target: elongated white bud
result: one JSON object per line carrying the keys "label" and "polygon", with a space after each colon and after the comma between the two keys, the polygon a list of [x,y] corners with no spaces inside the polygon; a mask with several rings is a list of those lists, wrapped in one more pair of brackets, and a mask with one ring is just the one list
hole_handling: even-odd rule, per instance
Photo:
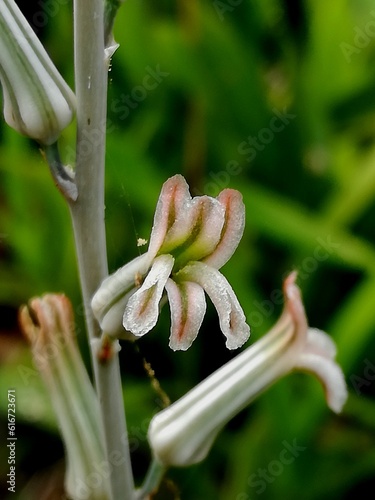
{"label": "elongated white bud", "polygon": [[[34,298],[20,310],[20,325],[31,345],[34,362],[42,377],[52,402],[65,445],[67,466],[65,480],[65,485],[68,496],[73,500],[111,500],[111,494],[107,471],[102,475],[98,473],[106,462],[102,427],[99,415],[98,400],[87,373],[77,345],[72,305],[65,295],[48,294],[38,298]],[[99,477],[100,480],[93,481],[92,477]]]}
{"label": "elongated white bud", "polygon": [[55,142],[64,128],[69,125],[73,118],[75,105],[75,96],[61,76],[46,52],[43,46],[17,6],[14,0],[0,0],[0,79],[3,91],[3,108],[5,121],[13,128],[22,134],[36,140],[43,145],[49,145]]}

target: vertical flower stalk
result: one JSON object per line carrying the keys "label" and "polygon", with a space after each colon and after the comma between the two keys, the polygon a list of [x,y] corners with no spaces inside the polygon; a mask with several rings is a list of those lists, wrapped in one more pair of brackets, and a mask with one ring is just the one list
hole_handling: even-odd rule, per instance
{"label": "vertical flower stalk", "polygon": [[118,353],[112,348],[112,355],[103,362],[99,360],[95,347],[95,340],[99,338],[102,332],[91,311],[91,298],[102,281],[108,275],[104,215],[104,191],[108,64],[108,57],[105,52],[104,17],[104,0],[74,0],[74,37],[75,83],[77,103],[76,183],[79,195],[76,201],[70,203],[81,286],[85,310],[85,316],[89,339],[92,347],[92,359],[95,383],[99,398],[100,412],[103,423],[107,458],[114,452],[121,456],[121,465],[113,468],[110,478],[113,499],[133,500],[134,487],[127,433]]}
{"label": "vertical flower stalk", "polygon": [[316,376],[324,386],[328,406],[335,412],[340,412],[347,398],[346,384],[341,369],[334,361],[336,350],[334,343],[324,332],[308,327],[299,289],[295,284],[295,272],[286,279],[284,286],[285,305],[281,317],[272,329],[261,339],[214,373],[175,403],[155,416],[151,421],[148,434],[150,444],[157,462],[162,466],[183,466],[197,463],[206,457],[217,434],[228,421],[266,389],[280,378],[294,370],[306,371]]}
{"label": "vertical flower stalk", "polygon": [[52,402],[65,445],[67,466],[65,483],[67,494],[74,500],[111,500],[111,493],[107,475],[100,475],[93,486],[92,477],[98,478],[98,473],[105,462],[105,453],[102,427],[100,422],[98,401],[80,355],[75,336],[73,311],[70,302],[65,296],[49,294],[39,298],[32,299],[28,306],[24,306],[19,313],[21,326],[31,345],[34,362],[41,374]]}

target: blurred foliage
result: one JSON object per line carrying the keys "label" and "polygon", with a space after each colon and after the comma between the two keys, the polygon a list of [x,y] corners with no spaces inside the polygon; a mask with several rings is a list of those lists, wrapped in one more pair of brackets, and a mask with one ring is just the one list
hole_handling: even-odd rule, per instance
{"label": "blurred foliage", "polygon": [[[171,470],[158,498],[173,498],[179,490],[182,499],[246,500],[252,498],[313,500],[360,498],[374,486],[375,462],[375,225],[375,2],[370,0],[202,0],[126,0],[115,22],[115,39],[121,44],[112,61],[108,101],[106,212],[109,264],[112,271],[138,254],[137,238],[149,236],[156,202],[162,183],[177,171],[186,176],[193,194],[205,193],[214,195],[227,186],[242,191],[247,211],[246,232],[234,258],[225,267],[224,272],[237,293],[253,329],[249,344],[264,334],[280,313],[281,305],[272,301],[272,292],[279,289],[285,272],[297,268],[310,323],[329,332],[338,344],[338,357],[347,377],[351,397],[340,417],[327,410],[321,388],[307,376],[294,374],[281,381],[236,418],[221,433],[207,461],[194,467]],[[35,485],[54,464],[59,471],[63,452],[48,400],[33,369],[28,349],[17,330],[15,309],[32,296],[48,291],[64,291],[74,302],[79,327],[83,333],[82,312],[69,214],[36,147],[1,123],[0,134],[0,301],[2,314],[0,386],[1,438],[5,443],[5,388],[17,387],[18,442],[17,487],[21,498],[44,498]],[[235,354],[226,352],[214,308],[210,308],[195,345],[186,353],[171,353],[168,348],[169,317],[166,306],[155,330],[135,346],[124,345],[121,353],[125,397],[137,484],[141,482],[150,456],[145,435],[150,417],[161,405],[143,369],[143,356],[151,363],[163,388],[173,401]],[[71,4],[57,0],[26,4],[30,21],[70,85],[74,84]],[[73,161],[74,125],[65,132],[60,145],[63,156]],[[280,462],[284,448],[296,442],[302,449],[291,463]],[[2,495],[5,499],[6,450],[1,452]],[[86,361],[85,333],[79,336]]]}

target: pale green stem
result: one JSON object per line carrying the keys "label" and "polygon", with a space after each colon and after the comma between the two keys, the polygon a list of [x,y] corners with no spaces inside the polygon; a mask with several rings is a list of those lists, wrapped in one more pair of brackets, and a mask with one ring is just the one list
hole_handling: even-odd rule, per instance
{"label": "pale green stem", "polygon": [[[99,326],[93,317],[90,304],[92,296],[102,281],[108,275],[104,218],[104,178],[107,88],[108,67],[104,55],[103,0],[74,0],[75,82],[77,102],[77,125],[76,182],[78,197],[75,202],[70,202],[87,327],[90,342],[102,335]],[[103,424],[108,463],[111,470],[111,483],[113,500],[132,500],[134,496],[134,486],[127,435],[119,362],[117,352],[105,363],[100,364],[93,350],[92,360],[96,386],[99,399]]]}
{"label": "pale green stem", "polygon": [[155,459],[151,463],[147,473],[143,484],[140,490],[137,491],[136,500],[144,500],[148,499],[153,491],[157,491],[158,488],[163,476],[166,472],[167,468]]}

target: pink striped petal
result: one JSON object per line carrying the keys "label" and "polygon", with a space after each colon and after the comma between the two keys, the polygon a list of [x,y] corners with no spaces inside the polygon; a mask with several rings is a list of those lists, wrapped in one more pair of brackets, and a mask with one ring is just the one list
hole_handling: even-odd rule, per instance
{"label": "pink striped petal", "polygon": [[189,188],[183,176],[177,174],[166,181],[163,185],[158,201],[155,213],[153,226],[151,234],[148,252],[151,256],[156,256],[165,239],[167,234],[176,223],[176,222],[185,217],[192,198],[189,192]]}
{"label": "pink striped petal", "polygon": [[202,324],[206,308],[206,303],[203,288],[197,284],[190,282],[184,282],[177,285],[173,280],[169,279],[166,284],[166,289],[170,306],[171,316],[171,331],[169,345],[172,350],[187,350],[195,339]]}
{"label": "pink striped petal", "polygon": [[250,333],[250,327],[247,325],[245,316],[234,292],[230,285],[223,275],[215,269],[201,262],[192,262],[184,267],[181,271],[176,274],[175,279],[178,283],[185,281],[191,281],[200,285],[208,295],[213,303],[218,313],[221,330],[226,337],[226,347],[229,349],[235,349],[242,346],[248,340]]}
{"label": "pink striped petal", "polygon": [[217,246],[213,252],[202,260],[202,261],[211,266],[219,269],[230,259],[237,247],[243,235],[245,223],[245,207],[242,200],[242,195],[238,191],[231,189],[225,189],[219,195],[217,199],[225,209],[224,223]]}
{"label": "pink striped petal", "polygon": [[151,330],[155,325],[157,321],[159,313],[159,305],[163,292],[166,283],[172,270],[174,261],[173,257],[169,255],[161,255],[155,259],[151,269],[142,285],[128,300],[123,317],[123,325],[125,329],[137,336],[142,336]]}
{"label": "pink striped petal", "polygon": [[306,343],[307,339],[308,324],[300,290],[296,283],[297,276],[297,272],[293,270],[285,279],[283,284],[284,302],[285,300],[283,315],[288,317],[289,316],[294,328],[294,350],[299,350],[303,349]]}

